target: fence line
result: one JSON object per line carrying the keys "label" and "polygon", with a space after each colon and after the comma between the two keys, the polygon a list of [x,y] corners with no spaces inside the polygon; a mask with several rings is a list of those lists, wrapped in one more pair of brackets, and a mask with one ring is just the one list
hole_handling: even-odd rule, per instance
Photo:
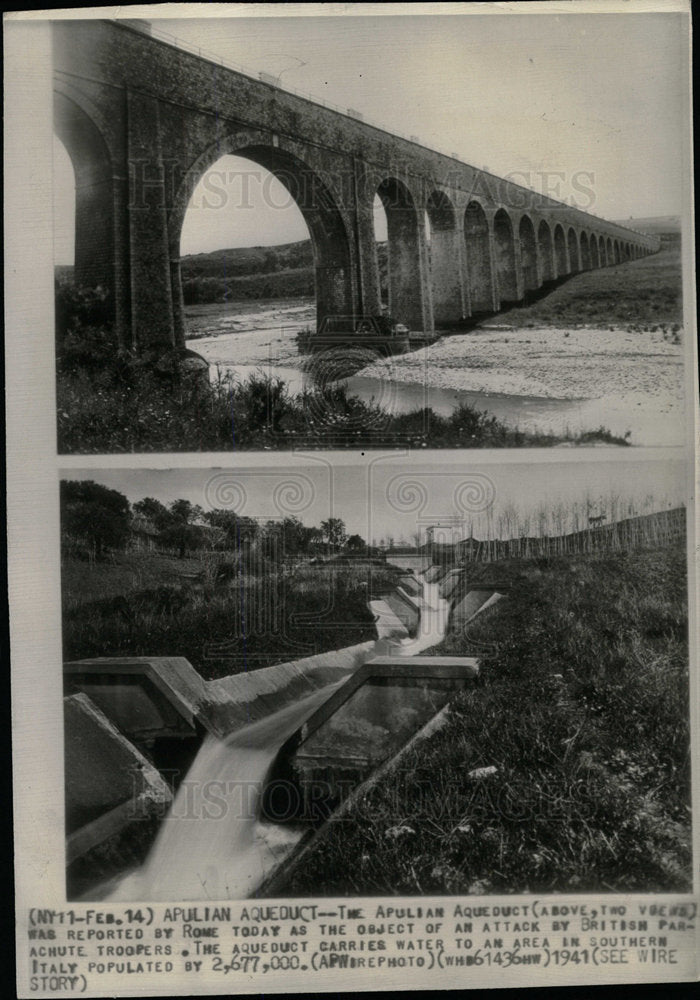
{"label": "fence line", "polygon": [[452,554],[460,562],[487,562],[509,558],[539,558],[557,555],[574,555],[632,550],[649,546],[661,546],[684,540],[686,528],[686,508],[674,509],[631,518],[604,525],[591,525],[585,529],[563,535],[534,537],[523,536],[506,539],[489,538],[480,540],[471,538],[451,546],[434,546],[432,555],[436,562]]}

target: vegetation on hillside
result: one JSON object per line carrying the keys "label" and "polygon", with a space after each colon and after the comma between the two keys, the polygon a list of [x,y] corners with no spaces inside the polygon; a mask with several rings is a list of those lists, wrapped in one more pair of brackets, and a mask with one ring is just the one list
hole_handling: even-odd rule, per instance
{"label": "vegetation on hillside", "polygon": [[488,568],[494,579],[511,579],[510,597],[466,628],[452,626],[442,646],[432,652],[479,655],[482,665],[479,681],[453,701],[445,727],[405,754],[398,767],[355,803],[350,813],[331,821],[324,835],[275,893],[300,895],[686,891],[691,887],[688,665],[685,551],[678,546],[639,552],[495,563]]}
{"label": "vegetation on hillside", "polygon": [[[179,586],[162,585],[99,598],[99,575],[86,568],[86,577],[95,583],[94,599],[65,610],[63,619],[64,659],[71,660],[100,656],[184,656],[207,679],[255,669],[375,639],[374,617],[366,604],[372,594],[367,581],[379,593],[394,585],[399,572],[378,565],[322,563],[318,565],[301,564],[293,570],[267,565],[241,566],[236,559],[213,555],[199,558],[199,579],[195,582],[181,581]],[[156,569],[160,557],[155,556],[150,565]]]}
{"label": "vegetation on hillside", "polygon": [[[210,252],[182,256],[181,261],[181,275],[184,301],[186,305],[240,301],[252,302],[262,299],[313,297],[315,288],[312,244],[310,239],[277,246],[222,249]],[[387,269],[387,243],[378,243],[377,248],[381,288],[386,295]],[[73,270],[72,266],[62,265],[56,268],[57,276],[63,281],[73,281]]]}
{"label": "vegetation on hillside", "polygon": [[305,525],[293,516],[261,523],[226,509],[205,511],[185,499],[175,499],[167,506],[149,496],[132,505],[117,491],[88,480],[61,482],[64,659],[69,660],[108,655],[185,656],[205,678],[227,675],[370,640],[377,635],[367,599],[393,587],[400,571],[373,558],[373,551],[359,535],[347,535],[342,519],[330,517],[318,526]]}
{"label": "vegetation on hillside", "polygon": [[683,321],[682,299],[681,239],[678,231],[661,232],[661,248],[658,253],[634,261],[576,274],[531,304],[524,304],[499,314],[497,321],[515,327],[562,326],[568,328],[587,326],[663,331],[666,337],[677,342]]}

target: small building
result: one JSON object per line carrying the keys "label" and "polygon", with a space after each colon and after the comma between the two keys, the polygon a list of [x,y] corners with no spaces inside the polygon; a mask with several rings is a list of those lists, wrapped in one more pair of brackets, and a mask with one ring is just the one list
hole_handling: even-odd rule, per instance
{"label": "small building", "polygon": [[128,547],[135,551],[154,551],[157,547],[157,542],[158,532],[149,519],[140,515],[133,516],[131,524]]}

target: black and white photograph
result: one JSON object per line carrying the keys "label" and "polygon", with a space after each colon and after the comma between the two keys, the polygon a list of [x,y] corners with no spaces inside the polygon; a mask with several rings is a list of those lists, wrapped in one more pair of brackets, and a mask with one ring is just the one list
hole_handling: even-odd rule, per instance
{"label": "black and white photograph", "polygon": [[58,444],[61,453],[276,449],[364,446],[473,447],[681,445],[685,442],[681,249],[686,119],[680,95],[688,65],[683,14],[514,13],[510,16],[353,16],[352,7],[342,20],[326,17],[60,20],[52,24],[54,241]]}
{"label": "black and white photograph", "polygon": [[68,898],[120,900],[218,900],[268,897],[687,891],[691,888],[689,726],[684,480],[682,461],[568,462],[544,465],[406,467],[389,458],[366,469],[349,464],[213,473],[209,470],[75,470],[61,482],[67,874]]}
{"label": "black and white photograph", "polygon": [[498,3],[153,4],[4,13],[4,220],[10,662],[17,995],[22,998],[301,994],[686,983],[699,980],[698,651],[698,380],[694,249],[690,4],[683,0],[542,0]]}

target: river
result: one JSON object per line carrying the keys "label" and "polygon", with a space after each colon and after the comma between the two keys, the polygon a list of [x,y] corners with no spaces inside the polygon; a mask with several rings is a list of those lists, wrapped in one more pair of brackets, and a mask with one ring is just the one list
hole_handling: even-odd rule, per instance
{"label": "river", "polygon": [[[606,331],[523,331],[512,333],[485,330],[478,333],[448,336],[428,350],[385,361],[343,379],[350,394],[366,402],[374,402],[390,413],[401,414],[429,407],[441,417],[448,417],[462,403],[523,431],[570,435],[604,428],[636,445],[663,446],[682,444],[683,433],[680,348],[653,339],[656,335]],[[249,313],[208,314],[195,317],[195,336],[187,345],[210,362],[212,377],[218,369],[245,380],[254,372],[282,378],[292,396],[313,385],[313,378],[301,369],[305,361],[296,348],[295,333],[312,322],[312,306],[286,304]],[[469,385],[483,383],[478,390]]]}

